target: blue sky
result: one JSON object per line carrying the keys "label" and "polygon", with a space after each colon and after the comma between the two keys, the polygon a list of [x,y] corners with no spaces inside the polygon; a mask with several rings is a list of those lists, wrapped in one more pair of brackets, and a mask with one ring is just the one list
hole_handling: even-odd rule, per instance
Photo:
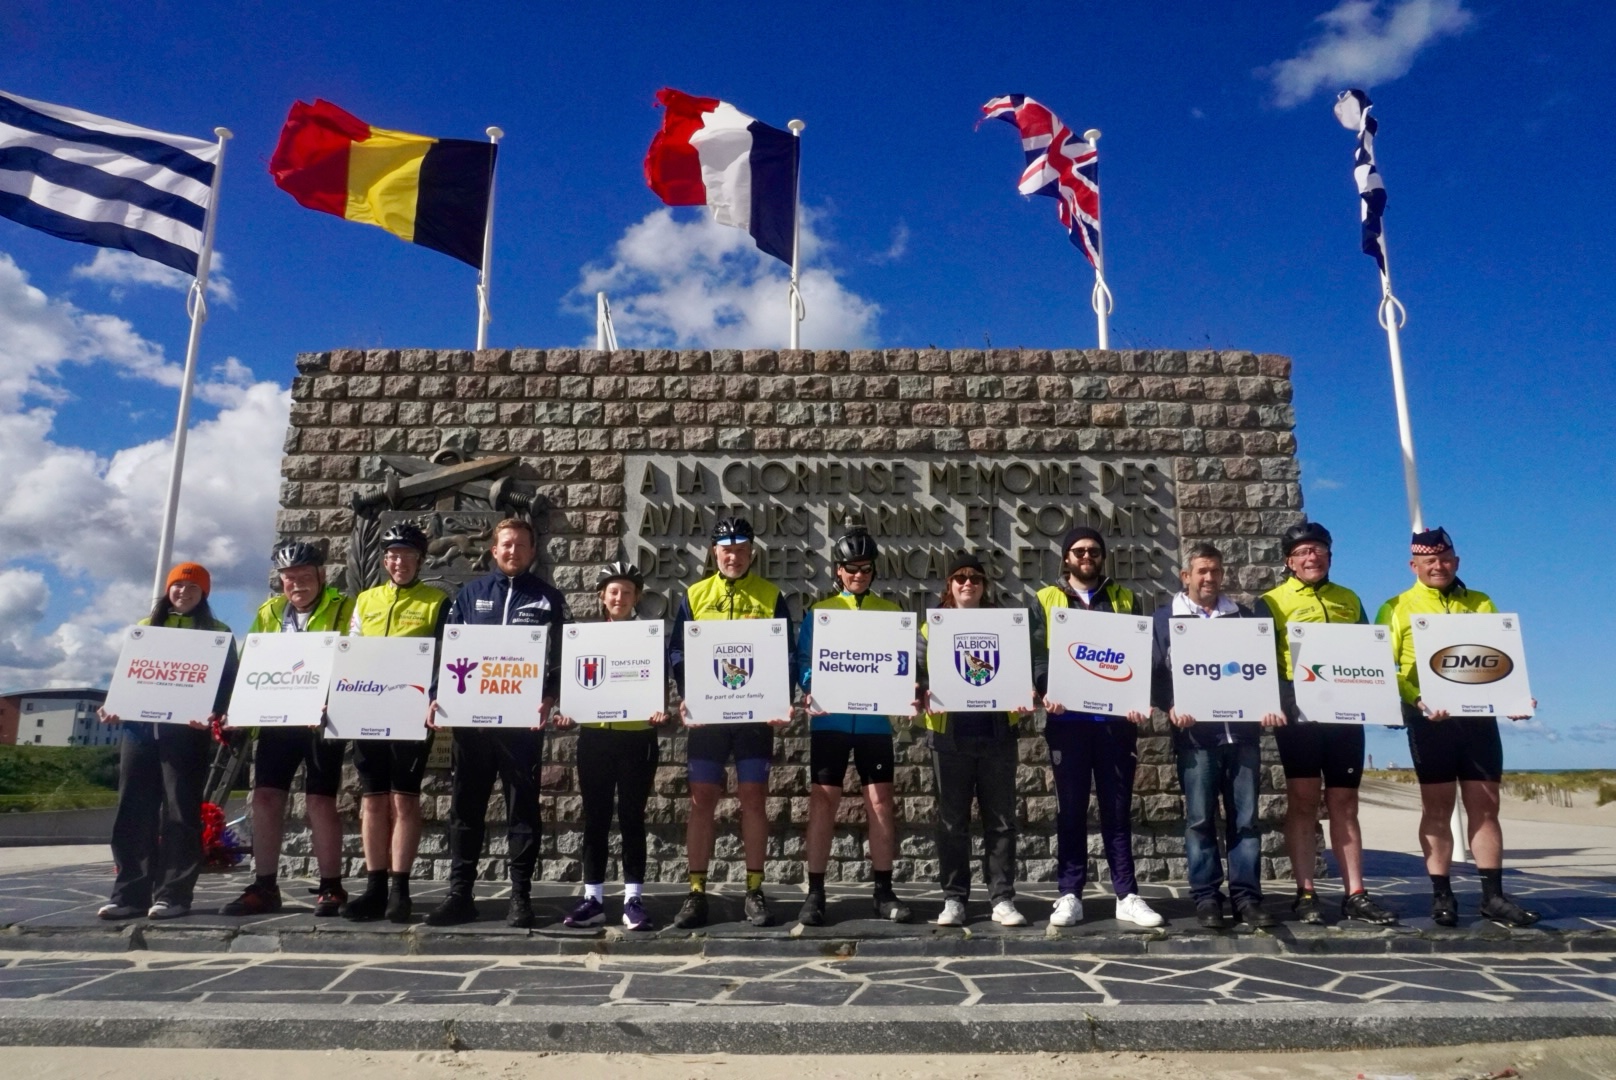
{"label": "blue sky", "polygon": [[[589,287],[604,282],[622,313],[622,342],[780,345],[785,311],[773,272],[691,210],[668,216],[645,186],[639,164],[659,118],[651,99],[662,85],[723,98],[771,124],[804,119],[803,194],[812,216],[806,345],[1092,347],[1087,266],[1056,225],[1053,202],[1016,196],[1020,149],[1007,124],[972,129],[979,104],[998,93],[1030,93],[1076,128],[1100,127],[1104,229],[1117,347],[1250,349],[1293,356],[1306,507],[1337,534],[1337,577],[1374,604],[1406,586],[1406,524],[1374,263],[1358,252],[1351,137],[1329,114],[1335,89],[1366,84],[1377,103],[1394,283],[1411,316],[1403,337],[1428,518],[1457,535],[1466,579],[1524,617],[1540,719],[1508,743],[1513,766],[1610,765],[1616,718],[1597,673],[1616,618],[1584,583],[1613,529],[1612,374],[1616,216],[1609,199],[1616,15],[1586,4],[1413,0],[1356,3],[1092,5],[689,4],[677,10],[636,5],[82,3],[13,0],[0,11],[4,90],[193,136],[232,127],[217,238],[230,293],[216,300],[203,342],[206,377],[180,550],[216,566],[220,607],[241,630],[263,585],[286,386],[297,350],[472,344],[474,273],[449,258],[300,207],[270,183],[266,164],[290,102],[324,96],[377,126],[468,139],[501,125],[491,345],[576,345],[593,333]],[[86,676],[107,663],[106,632],[142,605],[185,328],[180,292],[136,280],[132,267],[0,220],[0,531],[10,557],[0,575],[0,673],[8,685]],[[1376,761],[1407,758],[1400,734],[1373,738]]]}

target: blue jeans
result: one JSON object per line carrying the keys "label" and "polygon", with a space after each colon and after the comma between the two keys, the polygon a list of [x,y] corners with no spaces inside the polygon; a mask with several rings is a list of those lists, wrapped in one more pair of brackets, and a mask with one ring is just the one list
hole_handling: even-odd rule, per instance
{"label": "blue jeans", "polygon": [[1229,869],[1230,898],[1237,910],[1261,901],[1260,872],[1260,830],[1257,817],[1260,746],[1254,742],[1198,747],[1181,737],[1177,741],[1177,765],[1186,805],[1186,851],[1191,894],[1197,905],[1220,897],[1223,875],[1217,828],[1218,803],[1222,802]]}

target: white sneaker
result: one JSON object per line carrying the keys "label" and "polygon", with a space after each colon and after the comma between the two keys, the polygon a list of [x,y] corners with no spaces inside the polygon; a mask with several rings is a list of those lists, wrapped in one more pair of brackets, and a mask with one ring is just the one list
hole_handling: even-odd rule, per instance
{"label": "white sneaker", "polygon": [[1002,900],[995,904],[992,911],[992,920],[1000,925],[1012,927],[1026,926],[1029,920],[1019,911],[1012,900]]}
{"label": "white sneaker", "polygon": [[964,902],[956,899],[946,899],[942,910],[934,925],[956,927],[964,927],[967,923],[967,914]]}
{"label": "white sneaker", "polygon": [[1082,921],[1084,914],[1081,900],[1077,895],[1069,893],[1061,896],[1055,905],[1050,920],[1052,926],[1062,927],[1073,926]]}
{"label": "white sneaker", "polygon": [[1162,926],[1164,919],[1150,907],[1139,894],[1133,893],[1119,899],[1116,905],[1116,920],[1124,922],[1129,922],[1142,927],[1152,928]]}
{"label": "white sneaker", "polygon": [[113,903],[109,903],[100,907],[97,912],[97,918],[104,920],[121,920],[136,917],[142,913],[142,909],[131,905],[121,905]]}
{"label": "white sneaker", "polygon": [[169,901],[156,901],[147,912],[147,918],[160,920],[181,917],[189,914],[190,907]]}

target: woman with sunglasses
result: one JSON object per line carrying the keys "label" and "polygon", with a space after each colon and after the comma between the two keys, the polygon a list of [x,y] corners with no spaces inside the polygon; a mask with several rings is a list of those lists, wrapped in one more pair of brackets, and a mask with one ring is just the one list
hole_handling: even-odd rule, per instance
{"label": "woman with sunglasses", "polygon": [[[942,926],[965,926],[970,885],[970,823],[973,800],[983,823],[985,877],[991,895],[993,921],[1005,926],[1026,926],[1027,920],[1014,904],[1017,834],[1016,811],[1017,723],[1030,709],[1009,712],[926,713],[922,718],[932,755],[937,810],[936,841],[944,906],[935,924]],[[968,609],[999,606],[989,588],[985,568],[975,553],[961,552],[952,559],[939,607]]]}

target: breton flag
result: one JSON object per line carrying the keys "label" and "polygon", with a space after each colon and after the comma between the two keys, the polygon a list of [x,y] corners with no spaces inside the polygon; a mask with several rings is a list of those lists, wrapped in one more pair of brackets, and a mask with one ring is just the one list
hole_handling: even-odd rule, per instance
{"label": "breton flag", "polygon": [[1068,229],[1071,242],[1083,250],[1091,264],[1099,270],[1101,260],[1097,146],[1074,133],[1046,107],[1024,95],[1014,94],[993,98],[982,107],[983,120],[997,118],[1013,124],[1019,130],[1027,161],[1017,189],[1024,195],[1044,195],[1057,199],[1060,222]]}
{"label": "breton flag", "polygon": [[0,214],[21,224],[70,241],[126,250],[195,277],[202,252],[220,146],[215,142],[155,131],[96,115],[0,92]]}
{"label": "breton flag", "polygon": [[1382,273],[1387,271],[1382,224],[1387,194],[1375,160],[1373,142],[1378,129],[1378,121],[1368,113],[1373,103],[1363,90],[1349,89],[1340,93],[1333,110],[1340,124],[1358,134],[1354,163],[1354,177],[1361,199],[1362,251],[1375,259]]}
{"label": "breton flag", "polygon": [[666,109],[662,129],[654,136],[643,166],[650,188],[668,205],[707,205],[717,222],[748,230],[760,250],[789,264],[793,261],[800,141],[789,132],[766,125],[715,98],[696,97],[664,87],[655,98]]}
{"label": "breton flag", "polygon": [[406,241],[441,252],[481,269],[497,146],[492,142],[435,138],[373,127],[329,102],[319,99],[312,105],[300,101],[293,104],[268,167],[276,184],[303,206],[350,220],[379,226]]}

